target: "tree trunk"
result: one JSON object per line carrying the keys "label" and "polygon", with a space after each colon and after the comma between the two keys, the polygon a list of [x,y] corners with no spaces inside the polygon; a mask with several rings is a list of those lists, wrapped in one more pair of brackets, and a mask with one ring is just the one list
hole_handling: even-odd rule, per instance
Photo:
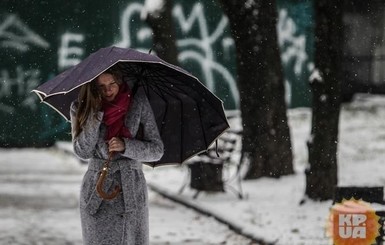
{"label": "tree trunk", "polygon": [[152,13],[148,13],[146,20],[147,24],[152,28],[153,32],[153,49],[160,58],[174,65],[178,65],[178,53],[176,43],[176,38],[172,15],[173,0],[164,0],[164,6],[156,11]]}
{"label": "tree trunk", "polygon": [[332,199],[334,194],[334,190],[337,184],[337,159],[338,131],[341,97],[341,81],[343,78],[343,26],[342,18],[343,12],[343,0],[315,0],[315,18],[316,22],[315,29],[315,69],[310,78],[310,82],[313,95],[313,105],[311,137],[308,142],[309,162],[309,167],[306,171],[306,195],[312,199],[317,200],[323,200]]}
{"label": "tree trunk", "polygon": [[219,0],[229,19],[232,36],[236,44],[238,77],[237,81],[240,94],[240,107],[242,115],[243,130],[242,151],[242,162],[250,164],[245,179],[253,179],[263,176],[277,177],[293,173],[292,158],[290,135],[286,112],[283,72],[278,44],[276,27],[277,19],[277,8],[274,0],[241,1],[237,0]]}

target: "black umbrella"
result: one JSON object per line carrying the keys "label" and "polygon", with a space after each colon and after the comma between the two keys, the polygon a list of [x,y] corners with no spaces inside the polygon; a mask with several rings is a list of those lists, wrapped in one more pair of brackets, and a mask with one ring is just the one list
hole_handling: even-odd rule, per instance
{"label": "black umbrella", "polygon": [[149,163],[152,167],[165,164],[182,163],[193,156],[207,149],[229,126],[225,115],[222,101],[212,93],[195,77],[181,68],[168,63],[153,55],[140,52],[135,50],[115,47],[108,47],[99,50],[89,56],[77,65],[67,70],[33,90],[39,96],[41,100],[52,107],[69,121],[70,107],[71,102],[77,99],[79,87],[91,81],[112,66],[117,65],[123,73],[123,80],[129,84],[134,91],[143,90],[150,101],[165,148],[164,156],[157,162]]}

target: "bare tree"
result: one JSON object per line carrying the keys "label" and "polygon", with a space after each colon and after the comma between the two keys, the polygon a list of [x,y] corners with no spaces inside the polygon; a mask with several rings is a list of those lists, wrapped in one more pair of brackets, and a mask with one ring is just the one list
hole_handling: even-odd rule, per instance
{"label": "bare tree", "polygon": [[159,1],[160,6],[148,6],[149,4],[153,4],[153,1],[146,0],[145,4],[145,8],[144,17],[148,25],[152,28],[153,32],[153,49],[159,57],[168,62],[177,66],[178,62],[178,53],[176,43],[176,38],[175,29],[173,23],[172,14],[173,0],[167,0]]}
{"label": "bare tree", "polygon": [[275,0],[252,0],[248,1],[230,0],[218,0],[229,19],[232,36],[235,41],[237,57],[237,80],[240,93],[240,107],[242,115],[243,130],[242,151],[242,162],[250,164],[245,179],[252,179],[264,176],[277,177],[293,173],[291,144],[286,109],[283,73],[277,37],[276,25],[278,16]]}
{"label": "bare tree", "polygon": [[337,161],[338,129],[341,99],[341,82],[343,78],[343,65],[342,61],[343,57],[343,0],[315,0],[315,69],[310,78],[311,87],[313,94],[311,139],[308,141],[309,163],[309,167],[306,171],[306,195],[312,199],[319,200],[331,199],[334,194],[334,190],[337,183]]}

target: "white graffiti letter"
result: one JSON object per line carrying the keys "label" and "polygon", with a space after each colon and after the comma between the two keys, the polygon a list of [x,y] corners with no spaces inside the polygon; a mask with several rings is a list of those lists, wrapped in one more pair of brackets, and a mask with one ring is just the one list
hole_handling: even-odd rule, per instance
{"label": "white graffiti letter", "polygon": [[80,43],[84,41],[84,37],[82,34],[68,33],[64,33],[61,38],[61,45],[58,51],[58,58],[59,56],[58,64],[58,68],[59,70],[63,70],[69,67],[76,65],[81,62],[81,57],[84,53],[84,49],[77,47],[70,47],[71,42],[75,42]]}
{"label": "white graffiti letter", "polygon": [[[0,99],[12,97],[17,97],[20,102],[18,105],[8,104],[4,102],[0,102],[0,112],[11,113],[15,111],[16,107],[21,106],[32,110],[36,110],[36,105],[37,97],[29,92],[38,86],[40,79],[40,71],[36,69],[25,69],[21,66],[17,66],[15,71],[11,72],[5,69],[0,70]],[[10,74],[15,74],[11,78]]]}
{"label": "white graffiti letter", "polygon": [[13,14],[9,14],[11,15],[6,16],[5,20],[0,24],[0,47],[7,48],[13,48],[23,52],[27,52],[30,48],[29,44],[30,44],[46,49],[50,46],[44,39],[34,32],[26,25],[21,21],[19,17]]}
{"label": "white graffiti letter", "polygon": [[294,60],[294,71],[297,75],[301,74],[303,67],[308,60],[308,56],[306,52],[306,39],[305,35],[296,35],[297,31],[297,28],[295,23],[286,10],[284,9],[279,11],[279,20],[277,26],[278,30],[278,34],[279,44],[282,48],[283,46],[288,45],[281,53],[282,60],[284,64],[288,64],[292,60]]}
{"label": "white graffiti letter", "polygon": [[[115,46],[122,47],[132,47],[132,41],[139,41],[139,43],[145,42],[151,38],[152,30],[146,26],[141,26],[137,28],[134,32],[132,29],[131,24],[135,22],[135,18],[140,18],[142,13],[143,5],[139,3],[130,3],[127,7],[123,12],[121,19],[120,27],[121,35],[121,40],[114,44]],[[136,47],[137,50],[144,52],[148,52],[148,49],[139,47]]]}

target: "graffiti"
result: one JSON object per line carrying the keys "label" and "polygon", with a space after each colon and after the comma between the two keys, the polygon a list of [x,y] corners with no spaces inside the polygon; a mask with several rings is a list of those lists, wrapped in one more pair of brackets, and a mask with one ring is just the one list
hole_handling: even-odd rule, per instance
{"label": "graffiti", "polygon": [[[0,104],[0,112],[10,114],[15,112],[16,108],[23,107],[32,110],[36,110],[38,98],[29,92],[40,84],[40,70],[31,68],[25,70],[23,66],[17,65],[12,73],[9,69],[0,69],[0,100],[3,100]],[[8,14],[0,23],[0,48],[13,49],[24,53],[29,51],[34,47],[46,49],[50,47],[49,43],[32,30],[15,14]],[[6,103],[3,101],[10,101],[10,97],[15,98],[17,105],[10,103]]]}
{"label": "graffiti", "polygon": [[230,58],[231,51],[230,51],[232,47],[234,47],[235,46],[234,41],[232,38],[230,38],[226,37],[228,38],[223,38],[221,44],[222,44],[222,48],[224,52],[224,55],[225,59],[229,60]]}
{"label": "graffiti", "polygon": [[[203,75],[203,80],[208,88],[215,93],[216,87],[216,83],[223,83],[228,86],[232,97],[238,107],[239,101],[239,96],[235,80],[233,76],[223,65],[216,61],[214,51],[213,44],[219,41],[222,45],[224,53],[229,57],[230,49],[234,43],[231,38],[223,36],[224,31],[227,27],[228,23],[228,19],[222,15],[222,17],[212,33],[209,32],[209,28],[202,3],[196,3],[189,14],[185,14],[183,10],[182,5],[178,4],[174,7],[172,13],[176,21],[176,25],[181,28],[184,38],[177,39],[177,45],[180,51],[178,55],[178,61],[183,62],[188,60],[193,61],[200,65]],[[133,29],[131,25],[134,21],[136,17],[141,15],[144,6],[139,3],[132,3],[124,10],[121,19],[121,24],[120,28],[121,40],[114,45],[121,47],[132,47],[133,41],[138,41],[139,45],[136,49],[147,52],[149,48],[139,46],[150,39],[152,33],[151,29],[144,25],[135,30],[136,36],[133,35]],[[196,23],[199,28],[199,34],[188,38],[188,34],[191,34],[192,28]],[[214,80],[214,73],[218,74],[222,79],[219,81]]]}
{"label": "graffiti", "polygon": [[30,49],[30,45],[33,45],[37,47],[45,49],[49,48],[49,43],[44,40],[44,39],[34,32],[26,25],[22,22],[18,16],[13,14],[9,14],[11,15],[7,15],[0,25],[0,47],[5,48],[11,48],[22,52],[26,52]]}
{"label": "graffiti", "polygon": [[[201,66],[203,72],[204,80],[208,88],[215,93],[216,89],[215,83],[219,82],[224,83],[228,86],[232,97],[237,107],[239,104],[239,95],[235,80],[233,76],[223,65],[216,61],[213,46],[213,44],[219,40],[222,40],[222,44],[224,48],[224,53],[228,52],[230,46],[234,44],[229,37],[224,37],[223,34],[228,25],[228,20],[224,15],[222,17],[212,33],[209,32],[209,28],[203,6],[201,3],[196,3],[193,7],[191,12],[186,17],[180,4],[176,5],[173,10],[173,14],[186,37],[191,30],[194,24],[197,23],[199,31],[199,34],[194,37],[190,38],[181,39],[177,41],[178,46],[182,49],[178,58],[182,62],[189,59],[197,61]],[[214,73],[219,74],[223,80],[217,82],[214,78]],[[193,47],[198,48],[201,52],[193,51]],[[225,43],[223,43],[223,38],[225,38]]]}
{"label": "graffiti", "polygon": [[35,111],[37,107],[36,103],[38,100],[38,98],[30,92],[38,86],[40,82],[40,71],[36,69],[29,69],[25,70],[22,66],[17,66],[14,73],[11,74],[8,70],[4,69],[0,70],[0,100],[11,97],[18,98],[19,104],[15,105],[5,104],[4,102],[0,104],[0,111],[4,112],[9,114],[14,112],[16,108],[21,106]]}
{"label": "graffiti", "polygon": [[[234,40],[225,34],[228,27],[228,19],[223,15],[214,26],[211,22],[209,26],[202,2],[193,3],[191,10],[187,13],[181,4],[176,4],[172,11],[176,26],[183,34],[177,41],[177,46],[179,50],[178,59],[181,63],[192,62],[200,66],[202,74],[202,79],[208,88],[215,93],[219,85],[228,87],[229,95],[238,108],[239,102],[239,94],[234,76],[216,57],[215,52],[222,52],[224,59],[230,60],[234,47]],[[298,34],[295,23],[290,17],[287,10],[283,9],[279,11],[279,20],[277,24],[279,36],[279,44],[282,49],[282,60],[284,64],[293,63],[295,74],[299,75],[303,70],[308,60],[308,56],[305,49],[306,45],[305,35]],[[129,4],[123,11],[120,18],[120,34],[119,39],[114,45],[121,47],[132,47],[145,52],[149,51],[148,43],[151,43],[152,31],[142,19],[144,4],[137,2]],[[28,51],[32,45],[42,48],[48,48],[49,44],[20,20],[17,15],[9,14],[0,25],[0,47],[17,49],[23,51]],[[59,71],[66,69],[79,63],[84,57],[85,51],[84,47],[85,35],[81,33],[64,32],[61,36],[58,51],[58,67]],[[9,87],[15,85],[2,85],[3,93]],[[219,43],[220,50],[215,50],[214,46]]]}
{"label": "graffiti", "polygon": [[58,50],[58,69],[61,70],[71,67],[77,64],[81,61],[84,54],[84,49],[77,46],[70,46],[73,42],[80,44],[84,41],[84,35],[80,34],[70,33],[66,32],[68,33],[64,33],[61,37],[61,42],[60,46]]}
{"label": "graffiti", "polygon": [[281,48],[281,58],[283,63],[287,65],[290,61],[294,61],[294,71],[296,75],[300,75],[303,70],[302,70],[308,60],[308,56],[306,50],[306,38],[304,34],[300,35],[297,35],[297,30],[295,22],[289,16],[287,10],[283,9],[279,11],[279,18],[277,26],[278,32],[279,45]]}
{"label": "graffiti", "polygon": [[[206,12],[209,6],[205,6],[205,1],[195,1],[191,2],[177,1],[172,10],[172,14],[177,34],[178,61],[183,65],[195,67],[191,72],[197,73],[208,88],[224,98],[225,103],[229,102],[230,109],[239,108],[239,93],[236,83],[235,66],[235,43],[228,31],[229,22],[226,16],[222,15],[213,16]],[[41,74],[44,69],[38,68],[39,59],[52,51],[52,47],[42,36],[52,36],[52,33],[39,34],[17,15],[7,13],[0,16],[0,49],[6,49],[5,54],[11,54],[3,59],[6,67],[0,66],[0,114],[14,114],[19,109],[27,108],[33,113],[43,116],[40,122],[44,130],[41,134],[42,138],[47,139],[51,138],[59,132],[64,132],[69,129],[67,123],[58,119],[57,114],[47,107],[42,108],[37,105],[39,100],[37,96],[29,91],[36,88],[50,74]],[[120,47],[130,47],[147,53],[151,45],[153,32],[143,19],[144,1],[131,1],[123,8],[119,3],[119,23],[113,23],[114,28],[118,27],[113,37],[107,43]],[[310,62],[306,49],[306,37],[296,25],[286,9],[280,9],[279,14],[279,19],[277,24],[279,43],[284,66],[293,70],[291,77],[303,75],[302,73],[313,68],[314,64]],[[73,25],[69,23],[67,29],[50,39],[57,43],[57,51],[57,69],[62,71],[79,63],[85,56],[90,43],[92,47],[96,44],[106,43],[106,40],[86,40],[90,33],[82,33],[83,27]],[[285,80],[287,101],[291,100],[290,88],[291,84],[289,80]],[[13,62],[24,62],[23,58],[29,56],[23,65]],[[38,54],[38,57],[31,57],[31,53]],[[41,49],[48,50],[40,53]],[[41,30],[46,30],[42,25]],[[91,12],[93,7],[89,7]]]}
{"label": "graffiti", "polygon": [[[135,19],[134,16],[141,16],[143,5],[139,3],[131,3],[123,12],[120,23],[120,30],[121,40],[113,45],[120,47],[133,47],[132,42],[139,39],[139,45],[145,41],[151,38],[152,30],[146,26],[141,26],[137,31],[133,32],[134,28],[130,25],[133,24]],[[147,52],[149,48],[139,47],[135,47],[140,51]],[[136,36],[131,34],[136,32]]]}

